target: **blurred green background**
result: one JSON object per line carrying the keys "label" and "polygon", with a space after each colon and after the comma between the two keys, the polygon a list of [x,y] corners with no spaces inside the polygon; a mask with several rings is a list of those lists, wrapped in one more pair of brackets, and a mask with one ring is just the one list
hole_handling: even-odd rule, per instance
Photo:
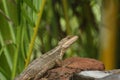
{"label": "blurred green background", "polygon": [[119,0],[0,0],[0,80],[13,80],[15,76],[19,75],[31,60],[33,60],[48,51],[55,47],[60,40],[68,35],[75,35],[79,36],[79,38],[76,43],[71,46],[67,51],[64,57],[65,58],[75,56],[86,57],[98,59],[102,61],[105,65],[107,70],[109,69],[120,68],[120,62],[119,64],[120,58],[119,60],[120,52],[120,34],[119,29],[120,29],[119,25],[120,11]]}

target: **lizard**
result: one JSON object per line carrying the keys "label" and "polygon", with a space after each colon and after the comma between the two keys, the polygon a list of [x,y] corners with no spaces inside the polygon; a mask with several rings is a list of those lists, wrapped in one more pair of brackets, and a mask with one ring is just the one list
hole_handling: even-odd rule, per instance
{"label": "lizard", "polygon": [[68,36],[64,38],[58,43],[58,46],[57,46],[51,50],[42,55],[31,62],[27,67],[27,69],[26,67],[24,71],[23,69],[23,72],[16,78],[14,79],[17,80],[29,80],[33,79],[36,80],[42,77],[46,71],[54,67],[57,62],[58,61],[62,60],[62,58],[65,52],[70,46],[71,45],[78,39],[78,36]]}

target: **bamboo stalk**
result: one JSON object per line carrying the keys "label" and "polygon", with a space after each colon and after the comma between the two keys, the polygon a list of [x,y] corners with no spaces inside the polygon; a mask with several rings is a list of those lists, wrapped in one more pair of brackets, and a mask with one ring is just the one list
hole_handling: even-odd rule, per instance
{"label": "bamboo stalk", "polygon": [[38,18],[36,22],[35,29],[34,27],[34,32],[30,43],[27,57],[25,67],[27,67],[30,61],[30,57],[31,57],[34,44],[37,34],[38,30],[40,24],[43,11],[46,1],[47,0],[43,0],[42,2],[42,6],[41,4],[40,9],[38,14]]}
{"label": "bamboo stalk", "polygon": [[103,61],[105,65],[107,70],[108,70],[112,69],[116,67],[115,64],[115,58],[116,54],[115,56],[116,50],[116,38],[117,30],[116,32],[117,28],[117,22],[116,24],[117,20],[117,9],[116,0],[106,0],[104,5],[102,18],[102,22],[104,27],[99,28],[101,29],[101,41],[102,39],[101,44],[102,44],[101,47],[101,52],[100,57],[102,61]]}
{"label": "bamboo stalk", "polygon": [[71,30],[69,22],[68,11],[67,0],[62,0],[63,7],[65,20],[66,20],[66,28],[67,34],[70,34]]}

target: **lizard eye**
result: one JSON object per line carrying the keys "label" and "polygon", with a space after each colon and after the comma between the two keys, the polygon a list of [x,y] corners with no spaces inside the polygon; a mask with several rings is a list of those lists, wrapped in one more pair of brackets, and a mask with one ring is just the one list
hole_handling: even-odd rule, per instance
{"label": "lizard eye", "polygon": [[69,39],[73,36],[67,36],[67,37],[61,40],[58,44],[58,45],[65,44],[63,43],[69,40],[67,39]]}
{"label": "lizard eye", "polygon": [[73,36],[68,36],[67,39],[69,39]]}

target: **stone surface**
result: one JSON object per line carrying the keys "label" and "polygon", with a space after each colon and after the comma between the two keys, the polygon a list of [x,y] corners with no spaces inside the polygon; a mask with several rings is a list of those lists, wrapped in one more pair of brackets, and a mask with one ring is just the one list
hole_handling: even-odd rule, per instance
{"label": "stone surface", "polygon": [[114,69],[116,70],[105,71],[110,73],[112,74],[105,77],[98,79],[94,79],[97,80],[120,80],[120,69]]}

